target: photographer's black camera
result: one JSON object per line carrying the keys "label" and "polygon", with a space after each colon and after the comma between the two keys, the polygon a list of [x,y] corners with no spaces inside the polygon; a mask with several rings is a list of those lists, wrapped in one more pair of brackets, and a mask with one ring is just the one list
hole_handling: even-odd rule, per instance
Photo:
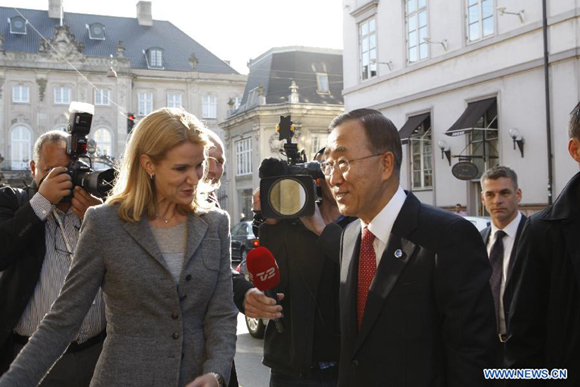
{"label": "photographer's black camera", "polygon": [[[71,177],[73,185],[73,190],[77,186],[81,187],[91,194],[98,197],[104,197],[112,187],[115,176],[114,169],[110,169],[102,171],[94,171],[91,167],[91,160],[87,153],[87,148],[88,142],[87,135],[89,134],[93,115],[94,107],[89,104],[76,102],[72,102],[69,109],[70,115],[67,131],[70,135],[67,139],[67,154],[72,160],[68,167],[68,173]],[[70,202],[73,195],[63,198],[63,202]],[[83,157],[89,160],[89,164],[79,159]]]}
{"label": "photographer's black camera", "polygon": [[287,158],[286,162],[273,158],[263,160],[260,169],[260,201],[262,216],[266,218],[294,218],[304,216],[313,216],[317,197],[315,179],[324,177],[321,171],[319,163],[315,161],[307,162],[304,150],[298,151],[297,144],[290,142],[295,132],[290,116],[281,116],[279,124],[276,129],[279,133],[279,140],[286,140],[284,147],[284,153]]}

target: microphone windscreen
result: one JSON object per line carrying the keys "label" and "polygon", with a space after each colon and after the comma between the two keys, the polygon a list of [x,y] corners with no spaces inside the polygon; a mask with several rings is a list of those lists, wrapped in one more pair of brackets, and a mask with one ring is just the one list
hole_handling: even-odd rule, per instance
{"label": "microphone windscreen", "polygon": [[272,157],[263,159],[259,168],[259,179],[277,176],[283,176],[288,175],[288,168],[287,164],[283,161]]}
{"label": "microphone windscreen", "polygon": [[275,259],[270,250],[265,247],[261,246],[251,250],[247,253],[246,264],[252,283],[261,291],[266,291],[278,285],[280,280],[280,275],[278,266]]}

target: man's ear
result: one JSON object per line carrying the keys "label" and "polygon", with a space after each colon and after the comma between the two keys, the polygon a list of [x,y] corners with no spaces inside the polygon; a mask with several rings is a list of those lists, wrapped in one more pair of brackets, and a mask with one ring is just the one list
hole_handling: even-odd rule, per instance
{"label": "man's ear", "polygon": [[155,173],[155,166],[153,162],[149,156],[144,154],[140,156],[140,163],[141,167],[145,170],[147,174],[152,175],[156,174]]}
{"label": "man's ear", "polygon": [[31,173],[34,180],[36,173],[35,162],[34,160],[30,160],[29,166],[30,166]]}
{"label": "man's ear", "polygon": [[571,156],[576,162],[580,164],[580,140],[575,138],[572,138],[569,140],[568,149]]}
{"label": "man's ear", "polygon": [[394,174],[395,165],[395,161],[394,154],[391,152],[386,152],[380,156],[380,160],[382,168],[382,174],[384,179],[387,180],[393,176]]}

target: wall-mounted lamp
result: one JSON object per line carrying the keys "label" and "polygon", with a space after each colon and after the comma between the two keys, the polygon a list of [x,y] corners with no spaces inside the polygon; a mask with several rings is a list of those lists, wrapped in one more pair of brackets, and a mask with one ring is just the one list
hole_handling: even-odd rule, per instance
{"label": "wall-mounted lamp", "polygon": [[524,143],[525,141],[519,130],[516,128],[510,128],[508,132],[513,141],[514,151],[516,148],[516,143],[521,153],[521,156],[523,159],[524,155]]}
{"label": "wall-mounted lamp", "polygon": [[115,70],[114,71],[113,62],[113,56],[111,53],[110,58],[110,67],[107,73],[107,77],[112,78],[117,78],[117,74]]}
{"label": "wall-mounted lamp", "polygon": [[446,39],[445,39],[441,41],[432,41],[430,37],[427,36],[423,38],[424,41],[429,44],[441,44],[443,47],[446,52],[448,48],[448,44]]}
{"label": "wall-mounted lamp", "polygon": [[519,16],[521,22],[524,23],[524,14],[525,10],[523,9],[518,12],[511,12],[506,10],[506,7],[501,7],[501,6],[496,8],[499,13],[500,16],[503,16],[504,14],[515,15]]}
{"label": "wall-mounted lamp", "polygon": [[438,141],[438,146],[441,150],[442,160],[444,156],[446,157],[448,161],[450,166],[451,166],[451,152],[450,147],[446,141],[442,140]]}

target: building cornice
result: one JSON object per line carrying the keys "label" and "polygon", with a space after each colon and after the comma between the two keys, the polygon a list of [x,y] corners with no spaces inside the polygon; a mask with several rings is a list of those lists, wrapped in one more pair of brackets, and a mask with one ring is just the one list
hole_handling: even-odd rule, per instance
{"label": "building cornice", "polygon": [[293,104],[283,103],[281,104],[276,104],[262,105],[252,109],[228,118],[218,125],[224,130],[228,130],[232,128],[259,118],[280,115],[290,114],[296,116],[304,115],[315,116],[326,116],[333,115],[335,116],[344,112],[344,105],[310,104],[305,103]]}
{"label": "building cornice", "polygon": [[364,13],[374,8],[378,7],[379,1],[380,0],[372,0],[358,8],[354,10],[350,13],[351,16],[356,18],[363,14]]}

